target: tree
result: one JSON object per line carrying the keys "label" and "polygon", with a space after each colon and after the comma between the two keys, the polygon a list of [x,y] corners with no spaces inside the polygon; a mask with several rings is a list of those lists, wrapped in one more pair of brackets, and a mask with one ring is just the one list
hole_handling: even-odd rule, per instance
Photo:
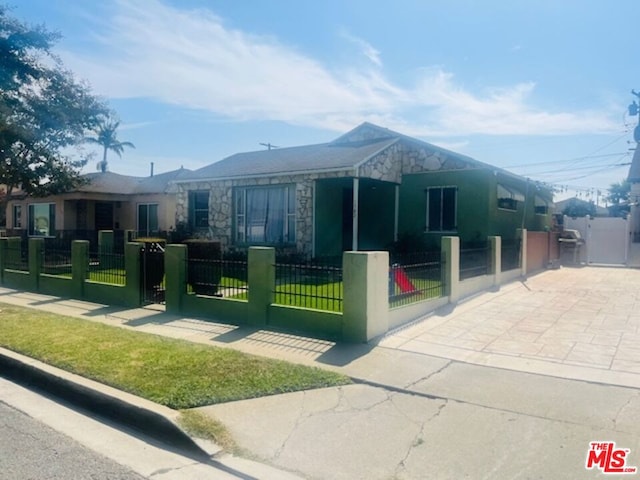
{"label": "tree", "polygon": [[0,184],[5,186],[4,195],[0,196],[0,214],[3,218],[7,201],[13,191],[19,188],[27,194],[35,196],[43,196],[65,192],[81,184],[80,167],[86,163],[72,147],[80,145],[86,131],[95,128],[101,115],[107,114],[105,103],[92,94],[87,84],[77,81],[52,52],[53,45],[59,38],[58,34],[47,31],[44,26],[33,27],[9,16],[8,7],[0,5]]}
{"label": "tree", "polygon": [[607,202],[611,203],[609,210],[610,215],[614,217],[624,217],[630,212],[629,199],[631,184],[626,180],[624,180],[610,185],[608,189],[609,194],[606,198]]}
{"label": "tree", "polygon": [[562,212],[562,214],[573,218],[580,217],[584,217],[588,215],[593,217],[596,213],[596,207],[593,202],[589,202],[575,198],[571,198],[567,203]]}
{"label": "tree", "polygon": [[128,141],[122,142],[117,139],[117,130],[120,124],[120,122],[110,117],[103,117],[95,129],[96,137],[85,137],[85,141],[103,146],[103,159],[98,163],[97,167],[101,172],[105,172],[108,166],[107,159],[107,154],[110,149],[119,156],[121,156],[125,147],[135,148],[134,144]]}

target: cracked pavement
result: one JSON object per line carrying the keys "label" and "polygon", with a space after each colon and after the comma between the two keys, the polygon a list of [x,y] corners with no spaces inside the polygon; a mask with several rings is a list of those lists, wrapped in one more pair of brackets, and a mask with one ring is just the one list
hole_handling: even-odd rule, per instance
{"label": "cracked pavement", "polygon": [[[629,465],[640,465],[640,394],[638,390],[496,369],[453,362],[436,375],[427,375],[404,392],[363,384],[293,393],[201,408],[225,423],[241,446],[249,450],[262,460],[311,479],[362,479],[487,478],[601,478],[601,471],[586,471],[584,467],[589,442],[597,440],[614,440],[619,445],[631,450]],[[424,395],[425,390],[440,397],[431,398]]]}

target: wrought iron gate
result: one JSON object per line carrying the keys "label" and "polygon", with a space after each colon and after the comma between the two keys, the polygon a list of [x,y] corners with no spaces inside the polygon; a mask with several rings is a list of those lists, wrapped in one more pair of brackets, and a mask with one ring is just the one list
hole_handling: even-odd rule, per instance
{"label": "wrought iron gate", "polygon": [[159,242],[144,242],[141,251],[140,267],[141,269],[141,297],[144,304],[158,303],[165,304],[165,280],[164,257],[164,245]]}

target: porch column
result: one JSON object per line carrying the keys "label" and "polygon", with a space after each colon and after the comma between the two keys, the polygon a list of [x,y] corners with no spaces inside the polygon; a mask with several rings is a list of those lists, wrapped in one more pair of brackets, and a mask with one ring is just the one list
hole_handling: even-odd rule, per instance
{"label": "porch column", "polygon": [[398,242],[398,237],[399,215],[399,199],[400,185],[395,185],[395,193],[394,216],[394,242]]}
{"label": "porch column", "polygon": [[352,222],[352,250],[357,252],[358,248],[358,225],[359,221],[358,217],[359,207],[359,178],[353,178],[353,215]]}

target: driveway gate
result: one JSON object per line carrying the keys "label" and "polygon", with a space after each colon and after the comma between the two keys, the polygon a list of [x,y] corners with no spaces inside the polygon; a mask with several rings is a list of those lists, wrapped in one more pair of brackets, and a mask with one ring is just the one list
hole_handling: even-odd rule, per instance
{"label": "driveway gate", "polygon": [[579,230],[586,243],[580,253],[580,260],[590,264],[623,265],[627,263],[629,242],[629,233],[628,220],[617,217],[578,218],[574,219],[565,216],[564,223],[565,228]]}

